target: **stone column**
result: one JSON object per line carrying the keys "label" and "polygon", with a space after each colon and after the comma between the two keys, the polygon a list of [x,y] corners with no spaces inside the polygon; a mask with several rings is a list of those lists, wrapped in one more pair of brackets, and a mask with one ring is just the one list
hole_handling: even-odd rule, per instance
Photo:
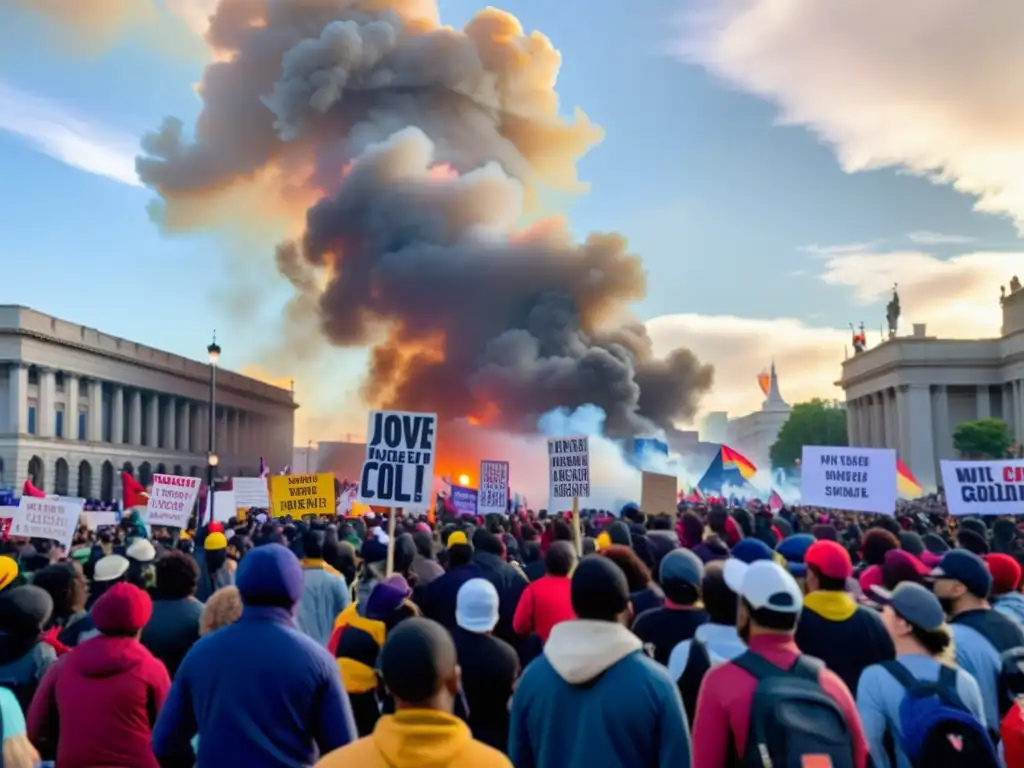
{"label": "stone column", "polygon": [[114,385],[111,400],[110,410],[111,432],[111,442],[115,444],[120,444],[124,442],[124,391],[122,386],[118,385]]}
{"label": "stone column", "polygon": [[986,385],[976,387],[976,397],[977,419],[987,419],[991,417],[991,405],[990,388]]}
{"label": "stone column", "polygon": [[905,456],[901,457],[908,465],[924,488],[934,488],[936,484],[936,471],[935,448],[933,436],[932,405],[929,386],[911,385],[907,393],[910,427],[907,434],[907,443]]}
{"label": "stone column", "polygon": [[27,430],[28,386],[28,368],[18,363],[12,363],[9,368],[9,384],[8,394],[9,398],[8,431],[16,435],[25,434]]}
{"label": "stone column", "polygon": [[847,429],[848,433],[848,441],[851,446],[858,445],[856,405],[857,400],[848,400],[846,406]]}
{"label": "stone column", "polygon": [[1013,388],[1015,393],[1014,406],[1014,411],[1016,426],[1015,432],[1018,442],[1024,443],[1024,380],[1017,380],[1013,382]]}
{"label": "stone column", "polygon": [[176,408],[177,398],[172,396],[167,398],[166,406],[164,412],[164,441],[161,448],[172,451],[176,450],[176,435],[177,417]]}
{"label": "stone column", "polygon": [[[102,398],[102,382],[94,379],[88,381],[88,400],[87,439],[91,441],[98,442],[103,441]],[[101,471],[101,466],[98,471]]]}
{"label": "stone column", "polygon": [[53,369],[40,369],[39,376],[39,389],[37,423],[37,433],[43,437],[54,437],[55,385],[55,375]]}
{"label": "stone column", "polygon": [[933,401],[934,419],[933,436],[938,459],[950,460],[955,458],[952,439],[952,431],[949,418],[948,390],[946,386],[940,385],[935,387],[932,397]]}
{"label": "stone column", "polygon": [[178,450],[185,452],[192,452],[191,437],[192,433],[191,426],[192,414],[190,401],[184,399],[181,403],[179,412],[180,416],[180,429],[178,435]]}
{"label": "stone column", "polygon": [[860,440],[859,445],[866,447],[871,446],[870,421],[870,396],[866,396],[858,399],[858,432]]}
{"label": "stone column", "polygon": [[885,406],[883,393],[879,392],[872,396],[872,406],[871,410],[872,422],[872,446],[880,448],[886,447],[886,439],[884,427],[884,410]]}
{"label": "stone column", "polygon": [[908,400],[908,385],[901,385],[896,388],[896,405],[898,424],[898,442],[896,446],[897,457],[905,461],[909,453],[909,447],[911,443],[912,422]]}
{"label": "stone column", "polygon": [[146,437],[145,444],[149,447],[156,448],[160,446],[159,437],[159,396],[155,393],[151,393],[148,397],[146,403]]}
{"label": "stone column", "polygon": [[142,445],[142,409],[141,392],[138,390],[132,390],[129,396],[129,437],[128,442],[132,445]]}
{"label": "stone column", "polygon": [[65,439],[74,441],[78,439],[79,394],[79,378],[72,374],[65,374],[65,402],[64,433]]}

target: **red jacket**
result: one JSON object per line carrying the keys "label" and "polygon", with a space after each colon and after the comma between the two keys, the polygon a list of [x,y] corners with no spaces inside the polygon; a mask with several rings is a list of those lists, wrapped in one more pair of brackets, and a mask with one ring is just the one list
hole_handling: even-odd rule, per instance
{"label": "red jacket", "polygon": [[135,639],[100,635],[83,643],[57,660],[44,676],[29,708],[27,722],[29,739],[45,754],[53,754],[56,745],[56,763],[63,768],[159,768],[151,747],[152,728],[170,687],[170,680],[165,666]]}
{"label": "red jacket", "polygon": [[571,603],[571,578],[546,575],[527,586],[518,603],[513,621],[513,629],[517,634],[525,636],[536,634],[545,644],[553,627],[560,622],[574,619],[575,615]]}
{"label": "red jacket", "polygon": [[[708,672],[700,687],[693,730],[693,757],[692,768],[719,768],[727,764],[730,742],[734,745],[737,754],[744,755],[748,733],[751,706],[756,686],[755,678],[730,661],[715,667]],[[826,668],[819,674],[819,682],[824,692],[833,698],[847,720],[854,748],[856,767],[863,768],[867,764],[868,749],[857,707],[849,690],[839,677]],[[760,635],[751,638],[748,648],[781,668],[787,668],[795,662],[799,651],[791,636],[777,635]]]}

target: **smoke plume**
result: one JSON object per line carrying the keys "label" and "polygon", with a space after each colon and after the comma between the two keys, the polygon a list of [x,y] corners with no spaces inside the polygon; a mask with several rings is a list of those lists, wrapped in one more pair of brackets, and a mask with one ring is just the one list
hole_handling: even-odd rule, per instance
{"label": "smoke plume", "polygon": [[277,267],[296,289],[295,307],[315,312],[323,335],[331,345],[373,349],[363,392],[370,405],[432,411],[513,431],[534,431],[540,415],[554,408],[593,404],[606,411],[608,435],[637,435],[693,416],[699,396],[711,386],[713,370],[683,348],[656,360],[645,327],[629,317],[627,306],[645,295],[645,271],[619,234],[593,234],[577,244],[557,218],[519,229],[542,189],[581,189],[575,163],[602,135],[579,111],[570,122],[560,116],[555,84],[561,56],[539,33],[525,34],[515,18],[494,8],[480,12],[460,31],[440,26],[433,0],[221,0],[206,36],[217,57],[206,69],[199,92],[204,104],[191,142],[174,118],[145,140],[137,166],[141,178],[161,193],[165,222],[174,227],[205,227],[218,202],[241,188],[266,190],[266,205],[305,212],[304,232],[276,249]]}

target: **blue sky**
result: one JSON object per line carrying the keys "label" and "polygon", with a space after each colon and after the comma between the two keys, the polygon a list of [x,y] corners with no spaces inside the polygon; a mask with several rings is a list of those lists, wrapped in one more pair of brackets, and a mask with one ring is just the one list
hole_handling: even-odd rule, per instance
{"label": "blue sky", "polygon": [[[880,110],[871,133],[844,112],[840,88],[832,112],[815,113],[807,91],[758,72],[786,73],[786,40],[757,39],[758,46],[733,44],[758,17],[724,14],[706,50],[680,55],[687,33],[680,21],[696,8],[695,1],[646,0],[635,13],[610,0],[510,0],[502,4],[529,29],[544,31],[564,55],[559,86],[564,111],[579,106],[606,131],[606,139],[580,162],[580,176],[593,186],[567,208],[574,232],[620,229],[645,260],[651,288],[634,311],[651,324],[656,343],[687,342],[720,367],[721,393],[707,405],[735,410],[758,404],[754,375],[774,356],[787,361],[794,394],[839,395],[833,387],[848,321],[878,325],[891,281],[900,279],[917,303],[903,304],[911,318],[942,323],[935,301],[945,288],[928,277],[956,282],[961,274],[1002,275],[1020,248],[1013,203],[992,201],[993,214],[975,211],[976,197],[920,175],[931,166],[984,199],[1000,178],[977,178],[982,161],[961,158],[934,136],[886,145],[883,139],[914,120],[895,126]],[[271,321],[239,320],[226,284],[265,280],[271,309],[288,295],[273,275],[271,244],[247,254],[252,269],[240,274],[224,240],[213,236],[167,239],[146,215],[153,192],[135,184],[117,159],[129,156],[134,139],[172,113],[190,124],[200,107],[193,90],[204,62],[153,46],[154,30],[129,29],[109,48],[84,54],[62,35],[85,34],[37,16],[0,10],[0,261],[5,267],[0,302],[21,304],[184,355],[199,356],[216,327],[230,368],[261,363]],[[299,399],[326,413],[356,384],[360,355],[346,355],[343,367],[320,380],[301,379]],[[849,107],[885,105],[898,98],[903,62],[885,58],[886,69],[872,81],[867,65]],[[993,311],[975,308],[996,290],[989,279],[953,296],[964,314],[979,321],[948,332],[986,332]],[[442,21],[458,26],[480,7],[475,1],[451,0],[442,5]],[[784,18],[793,35],[812,34],[821,17]],[[851,47],[874,41],[867,26],[853,28]],[[107,148],[110,154],[97,156],[69,139]],[[165,17],[162,29],[184,36],[183,25]],[[938,142],[926,159],[915,157],[917,145]],[[824,53],[819,80],[836,63]],[[945,66],[915,59],[906,67]],[[120,179],[90,172],[101,166]],[[928,85],[908,78],[907,89]]]}

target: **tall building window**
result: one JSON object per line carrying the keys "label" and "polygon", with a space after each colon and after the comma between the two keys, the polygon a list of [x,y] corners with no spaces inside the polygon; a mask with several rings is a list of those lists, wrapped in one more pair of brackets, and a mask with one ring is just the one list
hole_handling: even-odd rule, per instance
{"label": "tall building window", "polygon": [[65,389],[65,377],[63,372],[56,372],[54,377],[55,385],[55,390],[58,392],[63,392]]}
{"label": "tall building window", "polygon": [[29,434],[35,435],[37,430],[36,419],[36,407],[33,403],[28,406],[28,416],[27,414],[28,426],[27,424]]}
{"label": "tall building window", "polygon": [[59,408],[55,410],[54,433],[56,437],[63,438],[64,436],[64,410]]}
{"label": "tall building window", "polygon": [[78,438],[81,442],[87,439],[87,412],[81,410],[78,415]]}
{"label": "tall building window", "polygon": [[28,372],[28,383],[31,385],[39,385],[39,369],[34,366],[30,366]]}

